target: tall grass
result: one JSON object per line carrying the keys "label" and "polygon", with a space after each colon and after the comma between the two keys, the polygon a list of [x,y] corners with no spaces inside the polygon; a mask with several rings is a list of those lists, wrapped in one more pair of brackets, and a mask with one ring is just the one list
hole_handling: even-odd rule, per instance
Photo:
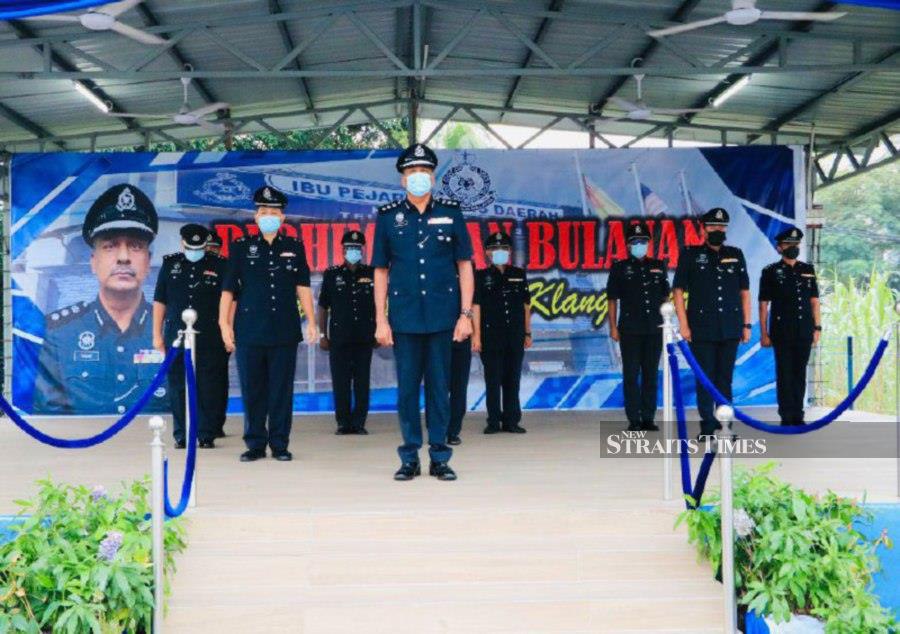
{"label": "tall grass", "polygon": [[[834,406],[847,395],[847,336],[853,336],[854,366],[854,383],[861,376],[880,338],[898,319],[893,307],[899,298],[889,285],[887,273],[873,271],[867,281],[856,282],[851,278],[840,279],[835,273],[831,278],[821,277],[821,296],[823,329],[819,352],[822,356],[821,396],[826,406]],[[870,384],[854,405],[854,409],[893,415],[896,405],[896,338],[892,338],[884,357]]]}

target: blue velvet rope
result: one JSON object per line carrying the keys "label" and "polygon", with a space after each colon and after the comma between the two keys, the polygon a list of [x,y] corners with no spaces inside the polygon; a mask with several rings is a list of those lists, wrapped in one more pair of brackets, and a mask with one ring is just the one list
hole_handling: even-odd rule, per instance
{"label": "blue velvet rope", "polygon": [[182,349],[173,347],[169,351],[147,390],[143,394],[119,420],[105,430],[91,437],[79,439],[64,439],[51,436],[42,432],[30,424],[21,417],[7,400],[0,395],[0,408],[16,426],[33,438],[44,444],[59,448],[67,449],[92,447],[107,441],[128,426],[143,409],[155,391],[162,385],[171,364]]}
{"label": "blue velvet rope", "polygon": [[667,344],[667,355],[672,381],[673,395],[677,421],[677,431],[680,444],[679,456],[681,469],[682,489],[685,496],[691,496],[693,502],[685,498],[686,509],[691,510],[699,507],[711,467],[716,456],[716,452],[710,451],[705,454],[698,473],[696,484],[692,484],[685,412],[680,380],[680,369],[673,345]]}
{"label": "blue velvet rope", "polygon": [[196,377],[191,354],[187,350],[184,356],[185,374],[187,381],[187,395],[190,419],[185,470],[180,499],[177,507],[173,508],[169,500],[168,491],[168,458],[164,462],[164,503],[166,517],[173,518],[181,516],[187,508],[189,501],[194,475],[196,462],[197,440],[199,421],[197,413],[197,394]]}
{"label": "blue velvet rope", "polygon": [[[880,362],[889,343],[887,338],[883,338],[879,343],[863,375],[848,396],[829,413],[817,420],[805,425],[791,426],[772,425],[756,419],[741,411],[722,395],[705,374],[685,341],[678,341],[678,346],[700,383],[710,394],[717,404],[727,404],[732,406],[737,419],[755,429],[775,434],[791,435],[808,433],[819,429],[829,424],[835,420],[850,407],[866,387],[873,376]],[[671,348],[673,344],[666,344]]]}

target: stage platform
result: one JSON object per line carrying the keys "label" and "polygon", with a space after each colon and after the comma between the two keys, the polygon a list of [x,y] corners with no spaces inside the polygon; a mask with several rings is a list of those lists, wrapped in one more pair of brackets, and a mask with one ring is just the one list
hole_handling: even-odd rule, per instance
{"label": "stage platform", "polygon": [[[402,484],[392,481],[399,435],[393,414],[372,416],[369,437],[336,437],[329,416],[296,417],[292,439],[293,463],[268,460],[241,465],[240,419],[232,419],[218,449],[201,451],[197,507],[189,511],[189,548],[179,559],[165,631],[183,633],[462,633],[680,632],[694,634],[721,631],[721,588],[705,563],[698,563],[682,529],[672,530],[683,503],[663,500],[661,458],[611,458],[601,454],[607,435],[624,427],[611,419],[622,415],[530,411],[523,422],[529,434],[482,436],[483,414],[469,414],[453,463],[461,479],[442,483],[426,476]],[[149,434],[144,417],[111,442],[90,450],[58,450],[40,445],[0,418],[0,513],[15,513],[12,500],[33,493],[35,480],[42,477],[108,487],[149,472]],[[896,461],[886,458],[782,458],[779,474],[798,485],[881,501],[896,502]],[[74,420],[36,422],[43,429],[53,434],[79,436],[98,430],[98,421]],[[174,453],[172,473],[180,473],[182,451]],[[709,483],[717,487],[718,470],[714,467]],[[862,424],[873,418],[850,412]],[[673,469],[676,492],[680,480]]]}

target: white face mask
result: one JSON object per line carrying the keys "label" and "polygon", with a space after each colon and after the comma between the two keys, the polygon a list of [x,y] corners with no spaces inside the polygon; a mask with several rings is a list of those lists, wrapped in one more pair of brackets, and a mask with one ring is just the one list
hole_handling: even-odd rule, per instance
{"label": "white face mask", "polygon": [[203,257],[205,253],[205,249],[185,249],[184,253],[187,260],[193,263],[200,261]]}
{"label": "white face mask", "polygon": [[431,190],[432,186],[431,174],[424,172],[415,172],[406,176],[406,190],[411,194],[415,196],[423,196]]}

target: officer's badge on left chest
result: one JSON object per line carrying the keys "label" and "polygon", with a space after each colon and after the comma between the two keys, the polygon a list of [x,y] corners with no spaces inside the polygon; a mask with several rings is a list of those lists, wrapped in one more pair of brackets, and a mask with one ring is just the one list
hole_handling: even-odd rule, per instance
{"label": "officer's badge on left chest", "polygon": [[78,345],[80,349],[85,351],[92,350],[95,344],[95,334],[91,331],[85,331],[80,333],[78,337]]}

